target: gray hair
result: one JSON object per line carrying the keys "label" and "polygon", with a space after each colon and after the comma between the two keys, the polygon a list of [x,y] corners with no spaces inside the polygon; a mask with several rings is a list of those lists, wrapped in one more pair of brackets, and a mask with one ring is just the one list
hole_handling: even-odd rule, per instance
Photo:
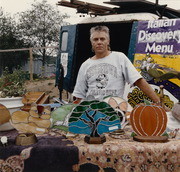
{"label": "gray hair", "polygon": [[97,31],[100,32],[105,32],[107,34],[107,38],[110,39],[109,28],[106,26],[94,26],[96,27],[92,27],[90,30],[90,41],[92,38],[92,34]]}

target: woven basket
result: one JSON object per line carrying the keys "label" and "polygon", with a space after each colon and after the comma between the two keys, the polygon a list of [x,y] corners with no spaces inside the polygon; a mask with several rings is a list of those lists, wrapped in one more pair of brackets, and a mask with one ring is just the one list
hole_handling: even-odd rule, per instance
{"label": "woven basket", "polygon": [[15,142],[16,145],[25,146],[29,145],[34,144],[37,142],[37,138],[35,134],[31,133],[20,133],[22,134],[18,134],[16,137]]}

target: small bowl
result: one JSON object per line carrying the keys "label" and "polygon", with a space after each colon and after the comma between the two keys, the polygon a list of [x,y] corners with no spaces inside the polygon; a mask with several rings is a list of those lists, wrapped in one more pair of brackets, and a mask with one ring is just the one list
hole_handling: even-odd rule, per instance
{"label": "small bowl", "polygon": [[16,145],[25,146],[29,145],[34,144],[37,142],[37,138],[35,134],[31,133],[20,133],[22,134],[18,134],[16,137],[15,142]]}

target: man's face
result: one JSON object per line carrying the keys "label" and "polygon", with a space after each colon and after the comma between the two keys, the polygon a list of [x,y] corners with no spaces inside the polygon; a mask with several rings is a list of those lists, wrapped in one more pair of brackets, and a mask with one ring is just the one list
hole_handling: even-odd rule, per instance
{"label": "man's face", "polygon": [[108,50],[109,41],[108,36],[105,32],[101,31],[103,32],[95,31],[92,35],[91,41],[92,47],[95,53],[103,53]]}

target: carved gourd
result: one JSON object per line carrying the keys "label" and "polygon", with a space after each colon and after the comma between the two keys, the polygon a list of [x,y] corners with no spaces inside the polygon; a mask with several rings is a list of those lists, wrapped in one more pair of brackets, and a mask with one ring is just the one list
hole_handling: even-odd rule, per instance
{"label": "carved gourd", "polygon": [[133,109],[130,115],[130,122],[135,133],[140,136],[160,136],[165,132],[167,124],[167,118],[165,110],[160,106],[152,105],[146,105],[140,104]]}

